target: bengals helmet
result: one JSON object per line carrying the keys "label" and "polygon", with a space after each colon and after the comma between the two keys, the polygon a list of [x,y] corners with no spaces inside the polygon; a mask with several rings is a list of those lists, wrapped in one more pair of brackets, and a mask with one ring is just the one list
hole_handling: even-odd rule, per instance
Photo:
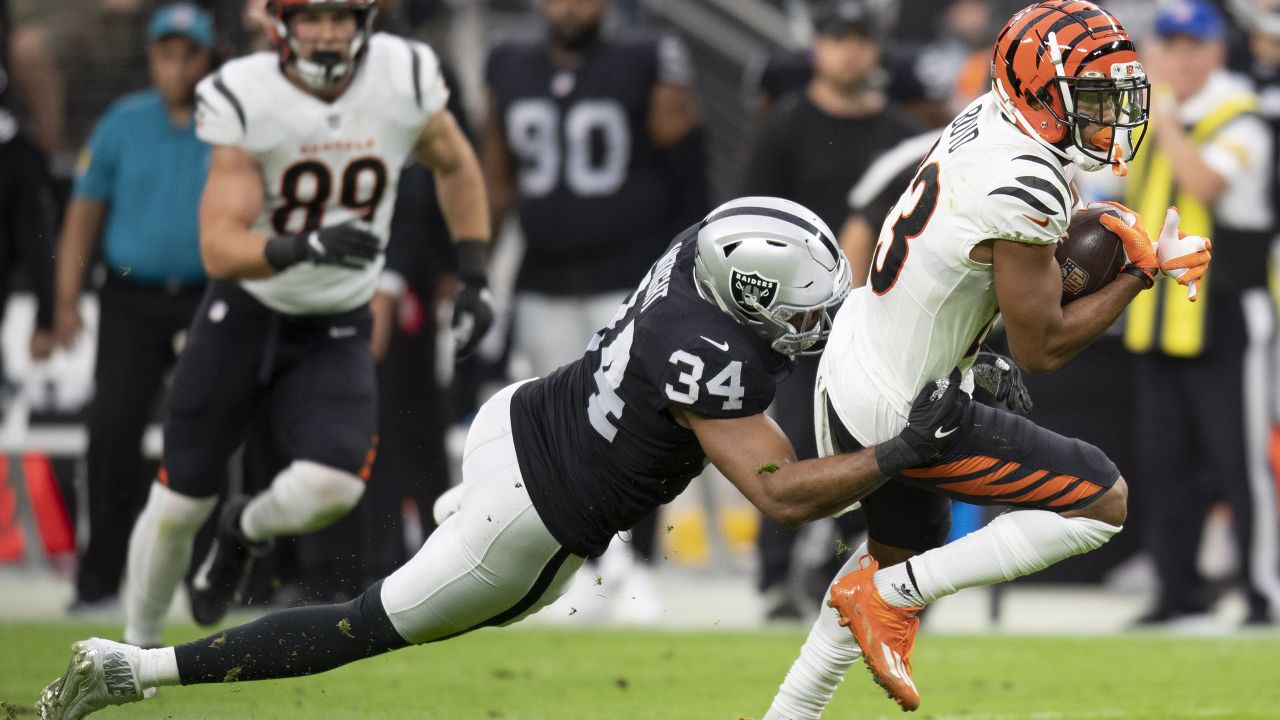
{"label": "bengals helmet", "polygon": [[[363,59],[376,15],[376,0],[269,0],[266,8],[269,18],[270,37],[283,65],[292,67],[303,81],[314,89],[324,91],[336,87],[354,73]],[[351,10],[355,16],[357,31],[345,52],[315,51],[307,57],[302,56],[296,40],[289,32],[289,18],[295,12],[317,9]]]}
{"label": "bengals helmet", "polygon": [[1013,16],[997,38],[992,61],[992,87],[1004,114],[1030,136],[1083,169],[1093,171],[1109,165],[1117,175],[1123,175],[1146,133],[1150,85],[1128,33],[1112,14],[1085,0],[1049,0],[1028,6]]}

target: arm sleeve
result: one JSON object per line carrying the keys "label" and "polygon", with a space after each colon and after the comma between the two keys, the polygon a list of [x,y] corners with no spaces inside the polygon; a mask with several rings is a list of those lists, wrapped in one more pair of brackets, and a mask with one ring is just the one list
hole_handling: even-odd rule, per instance
{"label": "arm sleeve", "polygon": [[248,120],[242,97],[227,84],[221,73],[215,73],[201,81],[196,89],[197,105],[196,120],[198,138],[211,144],[243,147],[247,141]]}
{"label": "arm sleeve", "polygon": [[[1065,176],[1051,161],[1037,156],[1023,154],[1017,156],[995,173],[990,165],[979,168],[986,177],[974,172],[968,173],[968,181],[980,196],[970,198],[978,208],[976,216],[978,240],[992,238],[1037,245],[1053,244],[1066,233],[1070,217],[1073,197]],[[965,182],[963,175],[958,181]]]}
{"label": "arm sleeve", "polygon": [[113,192],[120,152],[118,146],[121,136],[115,116],[111,110],[100,121],[92,134],[88,144],[81,152],[77,164],[77,177],[75,182],[73,195],[77,198],[87,198],[109,202]]}
{"label": "arm sleeve", "polygon": [[450,91],[441,70],[441,66],[437,56],[431,48],[421,42],[409,41],[410,48],[414,55],[412,64],[415,86],[415,97],[426,118],[431,118],[447,106],[450,96]]}

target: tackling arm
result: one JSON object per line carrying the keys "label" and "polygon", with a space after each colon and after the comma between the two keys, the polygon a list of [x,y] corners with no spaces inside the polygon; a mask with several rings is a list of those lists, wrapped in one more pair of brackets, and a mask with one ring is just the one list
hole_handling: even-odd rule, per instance
{"label": "tackling arm", "polygon": [[1055,246],[996,240],[993,244],[993,255],[995,290],[1011,353],[1018,364],[1031,373],[1038,374],[1050,372],[1059,368],[1105,331],[1143,287],[1142,282],[1131,274],[1123,273],[1102,289],[1065,307],[1061,306],[1061,270],[1054,256]]}
{"label": "tackling arm", "polygon": [[268,238],[251,230],[262,208],[264,191],[260,168],[252,156],[243,150],[229,146],[215,146],[212,152],[210,171],[202,197],[199,214],[201,255],[207,273],[214,279],[250,279],[270,276],[276,271],[267,261],[265,250]]}
{"label": "tackling arm", "polygon": [[887,478],[881,473],[873,448],[797,463],[791,443],[774,421],[764,414],[728,419],[710,419],[672,408],[695,433],[709,460],[764,514],[787,527],[796,527],[806,522],[838,513],[879,487]]}

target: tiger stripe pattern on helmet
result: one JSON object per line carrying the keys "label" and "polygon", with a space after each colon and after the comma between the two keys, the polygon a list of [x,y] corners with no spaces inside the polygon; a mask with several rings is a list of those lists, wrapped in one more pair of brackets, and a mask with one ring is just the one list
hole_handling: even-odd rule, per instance
{"label": "tiger stripe pattern on helmet", "polygon": [[[1115,141],[1117,129],[1145,126],[1146,104],[1143,98],[1139,120],[1122,124],[1091,122],[1111,130],[1110,134],[1086,138],[1072,89],[1083,80],[1098,83],[1117,81],[1127,89],[1145,92],[1145,78],[1132,40],[1115,15],[1086,0],[1048,0],[1028,6],[1014,15],[997,37],[992,56],[992,84],[1003,109],[1023,130],[1063,155],[1074,144],[1086,155],[1104,164],[1116,162],[1110,147],[1101,155],[1101,140],[1113,144],[1128,140],[1127,134]],[[1131,143],[1122,159],[1131,159],[1138,142]]]}

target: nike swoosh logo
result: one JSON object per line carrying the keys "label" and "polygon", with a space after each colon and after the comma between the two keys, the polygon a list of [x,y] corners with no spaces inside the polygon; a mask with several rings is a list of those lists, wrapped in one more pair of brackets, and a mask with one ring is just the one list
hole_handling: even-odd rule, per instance
{"label": "nike swoosh logo", "polygon": [[1031,216],[1024,213],[1023,216],[1032,222],[1042,227],[1047,227],[1049,222],[1049,218],[1039,219]]}
{"label": "nike swoosh logo", "polygon": [[353,336],[357,334],[357,328],[350,326],[341,327],[339,326],[331,326],[329,329],[330,338],[339,339]]}
{"label": "nike swoosh logo", "polygon": [[713,346],[725,352],[729,351],[729,345],[727,341],[719,342],[714,341],[704,336],[699,336],[704,340]]}
{"label": "nike swoosh logo", "polygon": [[958,428],[958,426],[944,432],[939,428],[935,430],[935,438],[942,438],[946,437],[955,432]]}

